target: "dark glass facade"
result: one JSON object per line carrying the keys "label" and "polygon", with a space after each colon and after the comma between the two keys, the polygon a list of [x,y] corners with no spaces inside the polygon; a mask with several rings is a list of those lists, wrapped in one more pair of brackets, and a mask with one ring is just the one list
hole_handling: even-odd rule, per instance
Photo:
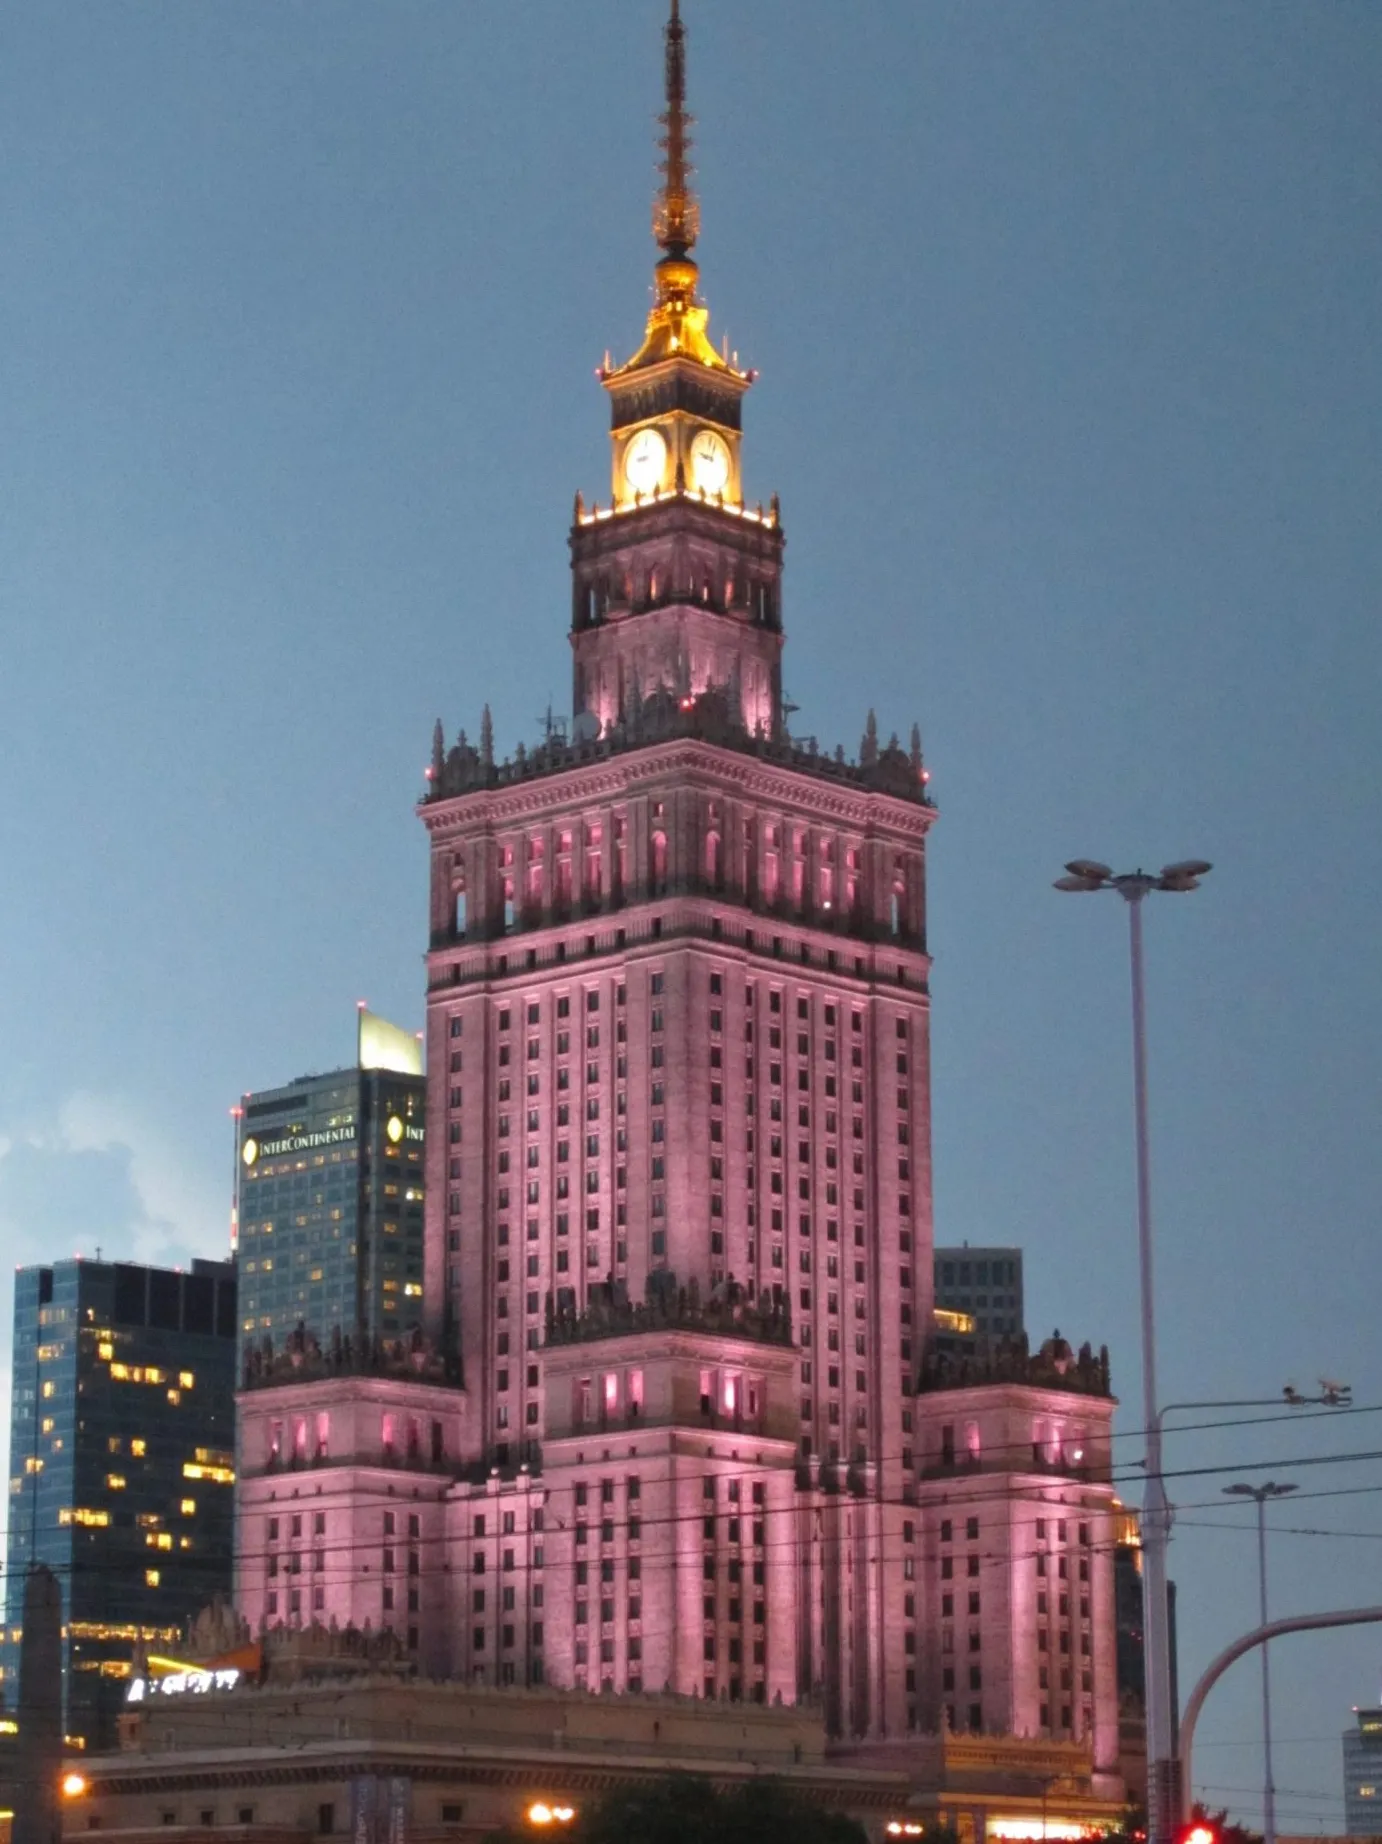
{"label": "dark glass facade", "polygon": [[935,1307],[968,1315],[975,1320],[975,1334],[981,1342],[995,1343],[1006,1337],[1017,1337],[1025,1330],[1023,1288],[1023,1251],[1016,1247],[937,1247],[934,1252]]}
{"label": "dark glass facade", "polygon": [[241,1285],[240,1322],[242,1351],[268,1338],[279,1349],[300,1323],[324,1344],[336,1328],[355,1336],[397,1338],[422,1321],[423,1275],[425,1079],[391,1070],[355,1068],[303,1079],[283,1088],[246,1096],[240,1124],[239,1252]]}
{"label": "dark glass facade", "polygon": [[5,1700],[13,1705],[25,1574],[32,1558],[52,1567],[64,1590],[65,1730],[91,1748],[111,1745],[136,1642],[155,1652],[177,1648],[184,1622],[218,1594],[229,1594],[232,1579],[236,1290],[233,1264],[196,1261],[190,1273],[119,1263],[72,1260],[18,1270],[15,1295],[6,1620]]}

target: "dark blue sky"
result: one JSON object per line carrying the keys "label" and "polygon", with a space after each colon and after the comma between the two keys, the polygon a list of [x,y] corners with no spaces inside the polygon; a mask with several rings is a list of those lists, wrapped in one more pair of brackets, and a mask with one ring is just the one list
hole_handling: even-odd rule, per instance
{"label": "dark blue sky", "polygon": [[[787,681],[802,731],[854,748],[871,704],[885,733],[921,721],[940,811],[932,858],[938,1239],[1015,1240],[1027,1249],[1030,1327],[1110,1342],[1127,1431],[1139,1426],[1124,919],[1112,900],[1058,898],[1049,883],[1072,853],[1150,864],[1201,853],[1217,865],[1204,893],[1148,906],[1153,1113],[1165,1397],[1254,1396],[1336,1375],[1382,1406],[1376,1319],[1382,1016],[1378,955],[1382,362],[1379,358],[1382,11],[1348,2],[688,0],[711,324],[763,373],[746,409],[749,494],[780,492],[789,544]],[[434,716],[474,729],[486,698],[506,748],[569,699],[565,535],[574,490],[609,491],[600,355],[631,351],[646,313],[661,1],[12,7],[0,67],[0,738],[0,1228],[17,1261],[80,1248],[169,1256],[223,1241],[234,1096],[350,1057],[355,998],[420,1025],[426,852],[413,810]],[[1382,1411],[1174,1438],[1172,1467],[1272,1465],[1303,1486],[1271,1551],[1278,1610],[1382,1600],[1382,1466],[1289,1461],[1382,1449]],[[1382,1689],[1382,1633],[1278,1648],[1281,1829],[1339,1828],[1339,1729]],[[1219,1499],[1231,1471],[1178,1482],[1183,1679],[1254,1616],[1251,1526]],[[1257,1675],[1246,1664],[1210,1703],[1199,1766],[1215,1797],[1257,1816]]]}

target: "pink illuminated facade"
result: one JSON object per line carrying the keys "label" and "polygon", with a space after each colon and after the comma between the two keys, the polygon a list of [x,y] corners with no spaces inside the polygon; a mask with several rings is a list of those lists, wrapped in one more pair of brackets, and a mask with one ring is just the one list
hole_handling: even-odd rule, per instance
{"label": "pink illuminated facade", "polygon": [[[926,840],[933,817],[918,742],[879,744],[871,720],[857,762],[788,735],[781,693],[783,526],[742,492],[741,409],[753,376],[710,342],[693,259],[697,209],[687,184],[681,26],[673,7],[654,307],[639,352],[600,374],[611,405],[613,484],[608,505],[577,503],[571,532],[573,725],[530,752],[496,761],[487,714],[477,746],[437,734],[422,815],[432,852],[427,1005],[426,1324],[407,1348],[324,1351],[307,1342],[257,1367],[241,1397],[238,1602],[251,1620],[391,1626],[427,1670],[478,1681],[822,1703],[835,1734],[878,1737],[950,1727],[1089,1740],[1103,1770],[1116,1760],[1107,1377],[1094,1360],[1020,1351],[950,1372],[933,1354]],[[1054,1529],[1079,1586],[1042,1588],[1037,1558],[1058,1555]]]}

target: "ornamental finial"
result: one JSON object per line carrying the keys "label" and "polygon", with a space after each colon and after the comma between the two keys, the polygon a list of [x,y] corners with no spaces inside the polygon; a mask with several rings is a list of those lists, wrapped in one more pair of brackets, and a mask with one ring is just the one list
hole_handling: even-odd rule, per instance
{"label": "ornamental finial", "polygon": [[693,169],[688,158],[691,145],[689,130],[692,119],[685,111],[685,29],[680,18],[679,0],[671,0],[670,16],[665,31],[665,109],[660,118],[664,131],[660,144],[664,156],[660,164],[662,182],[655,199],[653,215],[653,235],[668,257],[679,260],[686,258],[698,239],[699,207],[690,184]]}

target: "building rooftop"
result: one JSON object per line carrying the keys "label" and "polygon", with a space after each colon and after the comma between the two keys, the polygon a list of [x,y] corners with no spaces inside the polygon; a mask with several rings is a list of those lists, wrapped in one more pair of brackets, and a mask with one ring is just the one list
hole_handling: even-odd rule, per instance
{"label": "building rooftop", "polygon": [[793,1338],[786,1300],[750,1301],[733,1279],[703,1299],[695,1276],[686,1286],[676,1287],[674,1275],[668,1274],[666,1287],[650,1288],[646,1301],[640,1306],[613,1290],[596,1290],[582,1314],[556,1306],[549,1295],[546,1345],[576,1344],[653,1331],[685,1330],[762,1343],[790,1346]]}
{"label": "building rooftop", "polygon": [[820,778],[927,806],[931,805],[918,733],[914,729],[910,749],[904,748],[895,734],[880,746],[871,718],[857,760],[848,760],[841,746],[832,755],[814,738],[770,737],[745,727],[732,687],[712,687],[697,697],[680,697],[669,689],[627,708],[622,720],[595,736],[581,735],[582,719],[570,738],[561,724],[553,723],[544,739],[530,750],[520,744],[510,759],[495,759],[487,709],[478,747],[470,744],[464,731],[448,751],[438,721],[423,805],[486,789],[499,789],[619,757],[662,742],[699,740]]}
{"label": "building rooftop", "polygon": [[1096,1355],[1090,1343],[1084,1343],[1077,1353],[1057,1330],[1033,1353],[1025,1333],[976,1352],[951,1352],[933,1349],[923,1362],[916,1386],[918,1393],[1009,1383],[1102,1397],[1111,1397],[1108,1350],[1104,1345]]}
{"label": "building rooftop", "polygon": [[453,1360],[437,1349],[418,1328],[395,1340],[334,1330],[324,1344],[301,1322],[278,1348],[268,1334],[253,1343],[245,1353],[241,1384],[247,1390],[326,1377],[387,1377],[439,1384],[458,1383],[459,1375]]}

